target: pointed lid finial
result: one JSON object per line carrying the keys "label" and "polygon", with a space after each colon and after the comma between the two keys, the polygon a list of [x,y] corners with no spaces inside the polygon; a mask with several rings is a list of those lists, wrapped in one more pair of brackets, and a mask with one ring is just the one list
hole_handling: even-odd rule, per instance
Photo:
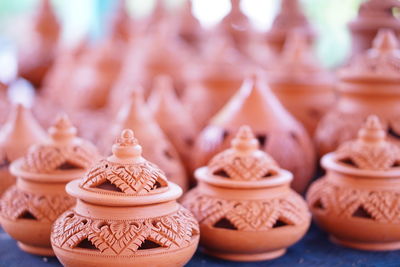
{"label": "pointed lid finial", "polygon": [[390,52],[398,49],[399,48],[398,41],[396,37],[394,32],[388,29],[381,29],[373,41],[373,49],[378,51],[382,53],[390,51]]}
{"label": "pointed lid finial", "polygon": [[357,139],[343,143],[334,153],[337,161],[343,164],[349,165],[351,167],[366,170],[379,170],[386,171],[397,166],[400,162],[400,148],[395,144],[387,140],[386,139],[386,134],[377,116],[372,115],[367,118],[365,123],[359,131]]}
{"label": "pointed lid finial", "polygon": [[56,15],[52,7],[50,0],[41,0],[41,1],[36,18],[35,28],[37,32],[39,32],[42,36],[43,37],[54,41],[59,36],[60,30],[60,26]]}
{"label": "pointed lid finial", "polygon": [[121,135],[117,138],[115,143],[112,147],[112,151],[113,155],[107,159],[110,161],[118,163],[119,162],[126,162],[127,160],[131,160],[140,159],[142,154],[142,147],[138,143],[137,139],[134,136],[134,132],[130,129],[124,129],[121,133]]}
{"label": "pointed lid finial", "polygon": [[236,149],[239,152],[249,152],[257,150],[259,148],[259,144],[257,139],[255,138],[253,133],[250,127],[246,125],[240,127],[238,132],[234,139],[231,141],[232,148]]}
{"label": "pointed lid finial", "polygon": [[57,118],[54,124],[54,125],[49,128],[48,132],[52,139],[56,142],[67,142],[75,138],[77,134],[77,129],[72,124],[67,114],[65,113],[61,113]]}

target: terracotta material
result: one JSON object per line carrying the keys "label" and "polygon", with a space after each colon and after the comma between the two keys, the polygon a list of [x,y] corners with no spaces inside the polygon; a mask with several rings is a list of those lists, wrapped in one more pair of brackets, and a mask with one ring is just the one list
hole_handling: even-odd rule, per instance
{"label": "terracotta material", "polygon": [[246,80],[238,92],[223,108],[217,115],[212,118],[209,124],[200,134],[196,142],[194,152],[194,166],[198,167],[207,163],[211,157],[223,149],[229,147],[230,142],[234,134],[242,124],[249,124],[254,130],[256,136],[260,143],[260,148],[270,154],[280,165],[289,170],[294,174],[294,180],[292,186],[296,191],[301,192],[304,190],[312,176],[314,171],[315,159],[312,143],[307,133],[300,123],[295,120],[284,108],[268,87],[264,81],[259,78],[254,77]]}
{"label": "terracotta material", "polygon": [[380,29],[384,28],[393,30],[397,36],[400,34],[400,20],[394,15],[394,8],[399,8],[400,4],[399,1],[393,0],[369,0],[362,3],[361,4],[358,15],[355,20],[354,20],[349,23],[349,27],[352,37],[352,55],[354,56],[364,52],[372,46],[373,40]]}
{"label": "terracotta material", "polygon": [[311,217],[304,200],[289,187],[292,177],[291,173],[280,168],[274,160],[266,153],[258,149],[259,144],[249,127],[243,126],[232,141],[231,148],[218,154],[209,162],[208,166],[197,169],[195,175],[199,183],[197,187],[189,192],[184,198],[183,203],[194,214],[200,225],[201,237],[201,243],[206,253],[225,259],[237,261],[258,261],[276,258],[284,254],[287,248],[303,237],[310,225]]}
{"label": "terracotta material", "polygon": [[50,67],[52,66],[61,31],[59,23],[54,10],[53,9],[50,0],[41,0],[39,6],[37,13],[32,23],[32,37],[25,41],[26,45],[20,49],[21,52],[19,56],[19,68],[20,76],[30,81],[35,86],[40,87],[42,81]]}
{"label": "terracotta material", "polygon": [[182,190],[175,184],[168,181],[164,173],[155,165],[142,157],[142,148],[134,137],[132,130],[123,130],[120,137],[113,146],[113,155],[96,163],[83,178],[70,182],[66,188],[67,192],[78,199],[76,206],[59,217],[54,224],[51,237],[52,245],[57,257],[64,266],[182,266],[188,262],[196,250],[199,239],[199,229],[198,224],[192,214],[175,201],[181,196]]}
{"label": "terracotta material", "polygon": [[192,0],[186,0],[179,11],[178,20],[178,34],[180,38],[188,44],[196,48],[198,48],[201,41],[204,33],[201,25],[198,19],[193,15]]}
{"label": "terracotta material", "polygon": [[333,151],[342,143],[355,137],[358,130],[367,116],[371,114],[375,114],[379,116],[382,121],[384,129],[387,131],[389,138],[398,142],[400,137],[400,121],[398,115],[400,111],[400,87],[399,70],[397,63],[400,59],[400,53],[397,40],[393,32],[385,30],[381,30],[375,39],[373,48],[353,59],[348,66],[343,68],[339,73],[339,82],[337,86],[339,98],[335,106],[319,123],[316,133],[316,140],[319,150],[320,155]]}
{"label": "terracotta material", "polygon": [[197,133],[196,127],[192,118],[177,97],[173,87],[172,80],[167,76],[159,76],[155,83],[155,87],[152,91],[152,94],[148,101],[149,107],[153,113],[154,118],[157,122],[172,144],[178,152],[185,166],[189,169],[193,146]]}
{"label": "terracotta material", "polygon": [[206,126],[210,118],[216,114],[236,92],[240,87],[245,75],[246,66],[237,50],[233,49],[231,42],[227,39],[219,38],[215,38],[210,40],[203,56],[204,60],[192,65],[186,72],[188,86],[186,88],[182,97],[182,101],[187,109],[191,113],[198,128],[201,129]]}
{"label": "terracotta material", "polygon": [[15,104],[11,110],[5,123],[0,130],[0,197],[8,187],[15,183],[15,178],[9,173],[9,166],[11,162],[23,156],[31,145],[43,142],[45,141],[47,137],[45,132],[37,122],[28,109],[21,104]]}
{"label": "terracotta material", "polygon": [[96,148],[90,143],[76,137],[76,130],[70,123],[67,117],[63,116],[57,120],[54,126],[49,129],[50,138],[45,142],[31,146],[26,156],[15,161],[10,165],[10,171],[17,179],[17,183],[6,191],[0,202],[0,221],[4,230],[17,241],[20,248],[25,251],[33,254],[50,256],[54,255],[50,243],[50,235],[51,225],[58,216],[75,204],[75,199],[65,193],[65,186],[67,182],[82,176],[98,156]]}
{"label": "terracotta material", "polygon": [[115,122],[104,131],[101,145],[103,152],[108,153],[112,143],[121,131],[121,130],[126,128],[135,129],[135,134],[141,141],[144,147],[143,155],[150,160],[160,166],[165,171],[167,176],[174,182],[186,190],[188,186],[188,182],[184,168],[178,153],[164,134],[143,99],[143,92],[140,90],[136,90],[131,95],[130,102],[123,106],[120,111]]}
{"label": "terracotta material", "polygon": [[271,88],[288,111],[304,125],[310,136],[314,136],[315,130],[319,121],[335,103],[335,97],[333,89],[334,80],[332,75],[321,67],[315,56],[312,52],[312,48],[304,35],[298,30],[291,32],[281,56],[268,74],[268,80]]}
{"label": "terracotta material", "polygon": [[312,184],[307,195],[307,201],[316,221],[320,227],[329,232],[331,240],[336,243],[353,248],[367,250],[395,250],[400,249],[400,214],[398,207],[400,176],[400,149],[396,144],[387,140],[385,131],[376,116],[370,116],[359,132],[357,139],[343,143],[336,151],[328,154],[322,158],[321,163],[327,172],[325,176]]}
{"label": "terracotta material", "polygon": [[281,9],[276,17],[270,30],[267,34],[267,41],[270,46],[274,51],[279,53],[282,52],[285,43],[289,33],[295,29],[300,30],[305,37],[312,43],[315,38],[315,32],[304,13],[298,0],[281,0]]}

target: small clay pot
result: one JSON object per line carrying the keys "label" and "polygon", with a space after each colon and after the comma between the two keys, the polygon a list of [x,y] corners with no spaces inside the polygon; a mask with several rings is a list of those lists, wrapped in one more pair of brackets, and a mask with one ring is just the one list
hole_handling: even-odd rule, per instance
{"label": "small clay pot", "polygon": [[281,9],[280,11],[274,20],[271,28],[267,34],[267,41],[270,46],[272,50],[279,54],[283,51],[284,45],[288,36],[290,32],[296,29],[301,32],[310,43],[314,42],[315,36],[315,32],[301,8],[301,5],[298,0],[281,0]]}
{"label": "small clay pot", "polygon": [[400,59],[400,52],[397,39],[392,31],[382,29],[378,34],[374,42],[373,48],[364,53],[352,59],[348,65],[340,70],[338,75],[339,79],[337,87],[338,96],[338,100],[335,105],[320,122],[317,128],[315,136],[319,154],[321,156],[336,149],[340,144],[357,136],[357,132],[368,115],[373,114],[378,115],[382,122],[384,128],[387,132],[390,139],[397,142],[400,142],[400,122],[398,114],[400,113],[400,73],[397,63]]}
{"label": "small clay pot", "polygon": [[101,142],[101,146],[103,154],[109,154],[111,145],[122,129],[128,128],[135,129],[136,136],[139,138],[144,145],[144,156],[158,165],[165,171],[167,176],[174,182],[183,188],[183,190],[187,190],[188,186],[188,179],[182,162],[177,151],[165,135],[153,116],[146,103],[145,103],[142,90],[139,89],[134,91],[131,95],[130,100],[127,104],[122,106],[116,120],[104,131]]}
{"label": "small clay pot", "polygon": [[304,236],[310,224],[311,217],[304,200],[288,186],[292,180],[292,174],[285,170],[281,169],[269,155],[258,149],[259,145],[250,128],[245,126],[240,128],[238,133],[232,142],[231,148],[219,153],[209,162],[208,166],[197,169],[195,175],[198,181],[198,187],[188,192],[183,200],[183,205],[193,212],[200,224],[201,236],[201,243],[206,253],[220,258],[237,261],[256,261],[272,259],[283,255],[288,247],[292,245]]}
{"label": "small clay pot", "polygon": [[357,139],[343,143],[335,152],[329,153],[322,158],[321,163],[327,172],[325,176],[312,184],[307,195],[307,201],[317,224],[329,233],[332,241],[338,244],[353,248],[365,250],[395,250],[400,249],[400,220],[398,206],[400,178],[400,148],[395,144],[387,140],[385,132],[377,117],[371,115],[359,132]]}
{"label": "small clay pot", "polygon": [[333,87],[334,81],[333,77],[328,71],[323,69],[317,61],[315,55],[313,55],[311,46],[303,33],[297,30],[295,30],[290,33],[281,56],[274,66],[268,73],[268,80],[271,88],[288,111],[304,125],[310,136],[314,136],[315,130],[319,121],[335,103],[335,97]]}
{"label": "small clay pot", "polygon": [[17,183],[6,191],[0,202],[0,221],[4,230],[17,241],[20,248],[25,251],[33,254],[49,256],[54,255],[50,242],[50,235],[51,225],[58,216],[75,204],[75,199],[65,193],[65,187],[66,183],[83,175],[98,155],[95,147],[90,143],[76,137],[76,130],[69,122],[67,117],[62,116],[57,121],[54,126],[49,129],[50,138],[45,142],[32,146],[24,157],[13,162],[10,167],[11,174],[17,177]]}
{"label": "small clay pot", "polygon": [[196,250],[199,239],[199,231],[198,224],[192,214],[175,201],[182,193],[181,189],[175,184],[168,181],[164,173],[154,164],[141,157],[142,149],[130,130],[123,130],[112,149],[113,153],[110,157],[97,162],[83,178],[71,182],[66,186],[67,193],[78,199],[77,205],[60,216],[54,224],[51,236],[52,245],[57,257],[64,266],[182,266],[188,262]]}
{"label": "small clay pot", "polygon": [[193,164],[195,168],[205,165],[215,154],[228,147],[232,138],[242,124],[247,124],[253,128],[256,136],[260,143],[260,148],[270,154],[284,168],[290,170],[294,175],[293,188],[298,192],[304,191],[313,174],[315,166],[315,158],[313,145],[306,131],[300,123],[286,111],[279,101],[266,84],[265,81],[258,76],[245,80],[242,86],[238,91],[230,100],[210,121],[209,125],[201,132],[196,141],[194,151],[193,160]]}
{"label": "small clay pot", "polygon": [[4,192],[5,190],[15,183],[15,177],[9,173],[9,165],[15,160],[23,156],[27,152],[29,147],[35,144],[44,142],[47,138],[46,133],[36,121],[29,110],[21,104],[15,104],[12,108],[5,123],[0,130],[0,197]]}
{"label": "small clay pot", "polygon": [[400,21],[393,11],[394,8],[400,8],[400,3],[395,0],[369,0],[361,3],[358,15],[355,20],[351,21],[348,25],[352,36],[352,51],[351,55],[354,56],[361,54],[371,47],[374,39],[380,29],[384,28],[393,30],[397,36],[400,34]]}

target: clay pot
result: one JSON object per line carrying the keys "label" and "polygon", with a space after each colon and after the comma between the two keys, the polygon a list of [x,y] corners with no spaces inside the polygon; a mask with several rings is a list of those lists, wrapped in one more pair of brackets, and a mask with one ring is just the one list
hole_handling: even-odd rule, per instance
{"label": "clay pot", "polygon": [[393,8],[400,8],[400,2],[393,0],[369,0],[362,3],[361,4],[358,15],[355,20],[351,21],[348,25],[352,36],[352,56],[355,56],[364,52],[372,46],[373,40],[380,29],[384,28],[393,30],[397,36],[400,34],[400,20],[394,15]]}
{"label": "clay pot", "polygon": [[66,117],[60,117],[53,127],[49,129],[50,138],[45,142],[31,146],[26,156],[15,161],[10,166],[10,173],[17,178],[17,183],[6,191],[0,202],[0,221],[4,230],[17,241],[20,248],[25,251],[33,254],[50,256],[54,255],[50,243],[50,235],[51,225],[58,216],[75,204],[75,199],[64,192],[66,183],[83,175],[98,155],[94,145],[76,137],[76,130],[70,123]]}
{"label": "clay pot", "polygon": [[61,30],[58,20],[49,0],[41,0],[37,13],[32,23],[33,29],[32,35],[30,39],[26,41],[26,45],[20,49],[21,52],[19,56],[19,72],[20,76],[28,80],[37,87],[41,87],[41,83],[47,72],[52,66],[58,43]]}
{"label": "clay pot", "polygon": [[57,257],[64,266],[182,266],[190,260],[197,247],[199,239],[199,233],[198,224],[192,214],[175,201],[183,192],[176,184],[168,181],[164,173],[155,165],[142,157],[142,149],[135,138],[131,130],[123,130],[121,135],[113,146],[113,152],[112,156],[97,162],[83,178],[70,182],[66,188],[67,192],[78,199],[77,206],[61,215],[54,224],[51,236],[52,245]]}
{"label": "clay pot", "polygon": [[304,125],[310,136],[314,136],[315,130],[319,121],[335,103],[335,97],[333,87],[334,80],[332,75],[321,67],[312,53],[310,45],[305,36],[300,32],[295,29],[290,35],[280,58],[268,74],[268,80],[271,88],[288,111]]}
{"label": "clay pot", "polygon": [[192,10],[193,10],[192,5],[192,0],[188,0],[183,3],[181,8],[177,17],[178,35],[182,40],[191,46],[195,48],[199,48],[199,45],[203,37],[204,32],[200,23],[198,19],[193,15]]}
{"label": "clay pot", "polygon": [[255,77],[245,80],[241,88],[221,110],[220,112],[211,119],[209,124],[199,135],[195,145],[193,162],[196,168],[205,164],[218,152],[228,147],[234,134],[242,124],[249,124],[254,130],[256,136],[260,143],[260,148],[270,154],[280,165],[289,170],[294,174],[294,180],[291,186],[298,192],[302,192],[307,185],[313,174],[315,162],[315,158],[313,150],[313,145],[307,133],[300,123],[295,120],[284,108],[268,87],[264,81]]}
{"label": "clay pot", "polygon": [[189,67],[186,73],[188,84],[182,97],[182,101],[192,116],[196,124],[198,129],[204,128],[207,124],[210,118],[216,114],[236,92],[240,87],[245,75],[246,66],[237,50],[233,49],[231,42],[227,39],[221,38],[213,38],[210,42],[204,53],[203,60]]}
{"label": "clay pot", "polygon": [[28,148],[34,144],[40,143],[45,141],[47,137],[45,132],[37,122],[28,109],[21,104],[15,104],[11,110],[5,123],[0,130],[0,197],[8,187],[15,183],[15,178],[9,173],[9,166],[11,162],[23,156],[27,152]]}
{"label": "clay pot", "polygon": [[167,176],[174,182],[186,190],[188,186],[188,180],[186,176],[185,170],[178,153],[176,150],[164,134],[143,99],[143,93],[141,90],[137,90],[131,93],[130,102],[123,106],[120,111],[115,122],[104,131],[101,144],[102,151],[106,154],[108,154],[112,143],[121,131],[121,130],[126,128],[135,129],[135,134],[141,141],[145,148],[143,153],[145,157],[159,165],[165,171]]}
{"label": "clay pot", "polygon": [[271,28],[267,34],[267,41],[271,48],[273,50],[278,53],[281,53],[284,47],[287,38],[290,32],[296,29],[302,33],[311,44],[315,38],[315,32],[311,26],[307,18],[301,8],[301,5],[298,0],[281,0],[281,9],[274,21]]}
{"label": "clay pot", "polygon": [[198,181],[198,186],[187,193],[183,201],[183,205],[193,212],[200,225],[201,237],[201,243],[206,253],[220,258],[237,261],[258,261],[276,258],[284,254],[287,248],[303,237],[309,227],[311,218],[305,202],[298,194],[291,190],[289,185],[292,180],[292,174],[285,170],[281,169],[269,155],[258,149],[259,144],[249,127],[242,126],[236,136],[232,141],[230,148],[214,156],[207,166],[196,170],[195,175]]}
{"label": "clay pot", "polygon": [[398,42],[393,32],[385,30],[381,30],[378,34],[374,42],[374,47],[365,53],[354,58],[349,65],[343,68],[339,73],[339,81],[337,87],[339,98],[335,106],[319,123],[316,133],[316,142],[321,156],[336,149],[342,143],[355,137],[358,130],[367,116],[371,114],[375,114],[379,116],[390,139],[399,141],[400,131],[400,123],[398,115],[400,111],[400,85],[399,72],[396,61],[400,60]]}
{"label": "clay pot", "polygon": [[397,145],[387,140],[385,132],[377,117],[371,115],[359,132],[357,139],[343,143],[335,152],[329,153],[322,158],[321,163],[327,172],[325,176],[312,184],[307,195],[307,201],[318,225],[329,233],[331,241],[352,248],[367,250],[395,250],[400,249],[400,224],[398,206],[400,178],[400,150]]}
{"label": "clay pot", "polygon": [[185,166],[189,169],[190,163],[191,155],[197,132],[197,130],[193,120],[190,115],[177,97],[173,87],[172,80],[167,76],[159,76],[155,82],[155,87],[152,91],[152,94],[148,101],[150,110],[152,111],[154,118],[167,137],[178,152]]}

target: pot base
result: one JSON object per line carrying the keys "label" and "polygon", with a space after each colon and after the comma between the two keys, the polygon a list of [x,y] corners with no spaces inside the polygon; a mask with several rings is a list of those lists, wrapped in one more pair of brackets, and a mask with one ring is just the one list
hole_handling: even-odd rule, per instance
{"label": "pot base", "polygon": [[208,250],[203,248],[203,252],[214,257],[227,260],[234,261],[248,262],[255,261],[261,261],[274,259],[279,257],[286,253],[286,249],[282,249],[268,252],[264,253],[255,254],[251,254],[221,253],[217,252]]}
{"label": "pot base", "polygon": [[343,246],[355,249],[364,250],[375,251],[379,251],[396,250],[400,249],[400,242],[391,242],[379,243],[375,243],[357,242],[340,239],[333,236],[330,236],[330,240],[334,243]]}
{"label": "pot base", "polygon": [[19,242],[17,242],[18,245],[20,249],[28,253],[36,255],[45,256],[56,256],[51,248],[47,248],[41,247],[32,246]]}

